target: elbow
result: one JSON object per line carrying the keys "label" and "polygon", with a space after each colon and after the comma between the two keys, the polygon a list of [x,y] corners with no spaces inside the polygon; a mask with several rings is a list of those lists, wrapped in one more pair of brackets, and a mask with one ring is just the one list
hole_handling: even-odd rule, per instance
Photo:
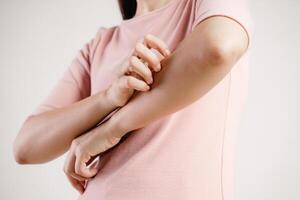
{"label": "elbow", "polygon": [[28,164],[29,164],[23,154],[22,155],[19,151],[15,151],[14,149],[14,158],[17,163],[21,165]]}
{"label": "elbow", "polygon": [[46,129],[41,129],[38,124],[40,124],[35,116],[29,116],[25,121],[22,126],[17,135],[13,143],[13,153],[15,161],[19,164],[41,164],[46,163],[54,159],[60,154],[56,153],[59,151],[57,147],[52,145],[52,141],[49,141],[49,137],[47,137],[48,133],[41,134],[41,132]]}
{"label": "elbow", "polygon": [[240,58],[246,51],[248,47],[248,40],[247,36],[240,34],[236,34],[238,35],[231,36],[225,35],[221,37],[211,36],[202,41],[202,45],[201,46],[200,51],[196,52],[196,56],[195,56],[197,60],[203,63],[203,62],[210,66],[222,67],[223,66],[233,66]]}
{"label": "elbow", "polygon": [[25,164],[31,164],[28,161],[28,154],[26,153],[26,149],[23,147],[26,146],[19,143],[21,142],[16,139],[14,142],[13,149],[14,158],[17,163],[22,165]]}
{"label": "elbow", "polygon": [[27,139],[21,137],[19,138],[17,137],[14,142],[13,147],[13,152],[14,158],[16,162],[17,163],[21,165],[30,164],[40,164],[45,163],[49,160],[45,160],[46,158],[47,157],[42,157],[38,155],[41,154],[41,151],[37,150],[34,146],[29,138]]}
{"label": "elbow", "polygon": [[[221,16],[217,17],[213,17],[206,20],[198,25],[193,32],[189,41],[189,45],[194,47],[194,57],[196,58],[196,62],[201,62],[202,66],[225,68],[227,69],[233,66],[247,50],[249,45],[249,36],[246,30],[242,28],[240,24],[231,19]],[[195,47],[197,49],[195,52]]]}
{"label": "elbow", "polygon": [[[24,122],[23,126],[19,132],[18,133],[13,143],[13,153],[15,161],[19,164],[32,164],[33,162],[31,161],[30,154],[31,149],[33,146],[30,141],[32,140],[27,136],[31,135],[29,133],[25,133],[25,128],[27,121],[26,119],[26,122]],[[25,137],[26,135],[27,137]]]}
{"label": "elbow", "polygon": [[48,162],[54,159],[55,157],[47,155],[44,154],[43,151],[36,148],[29,142],[21,141],[17,141],[17,139],[14,143],[13,148],[13,152],[14,158],[16,162],[17,163],[21,165],[30,164],[43,164]]}
{"label": "elbow", "polygon": [[208,48],[205,50],[204,57],[205,61],[211,66],[221,67],[224,66],[233,66],[244,53],[245,51],[245,47],[244,45],[239,43],[239,41],[223,41],[225,42],[221,42],[214,44],[210,44]]}

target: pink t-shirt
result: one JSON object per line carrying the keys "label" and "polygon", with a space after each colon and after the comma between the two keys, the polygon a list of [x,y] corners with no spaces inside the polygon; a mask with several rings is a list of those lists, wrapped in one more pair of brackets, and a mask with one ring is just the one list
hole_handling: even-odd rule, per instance
{"label": "pink t-shirt", "polygon": [[[236,64],[228,75],[204,96],[185,108],[158,120],[145,127],[132,132],[123,142],[101,157],[101,169],[94,179],[90,181],[84,194],[80,196],[77,200],[180,200],[234,200],[234,175],[235,151],[239,118],[247,97],[248,67],[248,51]],[[161,8],[143,15],[138,16],[129,20],[123,20],[120,25],[107,28],[101,26],[96,34],[79,52],[51,92],[34,111],[32,115],[56,108],[67,106],[73,103],[105,89],[111,84],[114,76],[114,71],[124,59],[128,58],[138,40],[139,41],[148,33],[158,36],[167,43],[173,52],[178,45],[194,28],[201,21],[211,16],[220,15],[231,18],[241,24],[251,39],[252,33],[252,23],[245,0],[172,0]]]}

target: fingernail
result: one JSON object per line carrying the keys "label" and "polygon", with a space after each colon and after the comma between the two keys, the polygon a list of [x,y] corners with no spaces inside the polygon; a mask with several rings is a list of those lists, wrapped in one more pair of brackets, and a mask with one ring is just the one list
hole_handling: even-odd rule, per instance
{"label": "fingernail", "polygon": [[167,56],[168,55],[172,54],[171,53],[170,50],[166,49]]}
{"label": "fingernail", "polygon": [[161,66],[160,65],[161,64],[157,65],[156,72],[157,72],[161,70]]}
{"label": "fingernail", "polygon": [[148,84],[152,84],[153,82],[153,78],[152,77],[148,80]]}

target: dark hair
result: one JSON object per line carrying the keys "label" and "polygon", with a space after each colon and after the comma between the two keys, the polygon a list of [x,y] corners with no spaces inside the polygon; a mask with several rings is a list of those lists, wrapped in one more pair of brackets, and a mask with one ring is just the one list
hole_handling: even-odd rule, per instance
{"label": "dark hair", "polygon": [[122,16],[124,20],[133,18],[136,13],[137,5],[137,1],[135,0],[118,0],[119,5]]}

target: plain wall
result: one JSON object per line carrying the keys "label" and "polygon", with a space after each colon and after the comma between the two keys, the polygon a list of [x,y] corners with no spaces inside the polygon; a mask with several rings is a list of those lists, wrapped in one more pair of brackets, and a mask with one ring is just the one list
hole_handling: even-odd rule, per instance
{"label": "plain wall", "polygon": [[[30,0],[24,1],[18,0],[0,0],[0,86],[1,90],[0,103],[0,175],[1,179],[0,188],[0,199],[45,200],[63,199],[68,200],[74,200],[79,196],[69,183],[63,172],[63,166],[65,155],[52,162],[41,165],[19,165],[13,160],[12,143],[24,119],[40,102],[47,95],[62,73],[69,65],[76,53],[96,32],[100,26],[108,27],[119,23],[121,19],[116,0],[92,0],[86,1],[72,0],[52,0],[46,1]],[[295,0],[284,1],[274,0],[250,1],[250,4],[256,27],[251,60],[248,102],[242,117],[240,128],[237,169],[237,200],[300,200],[300,161],[298,153],[300,152],[300,132],[298,116],[299,111],[300,71],[300,56],[298,47],[300,43],[300,2]]]}

